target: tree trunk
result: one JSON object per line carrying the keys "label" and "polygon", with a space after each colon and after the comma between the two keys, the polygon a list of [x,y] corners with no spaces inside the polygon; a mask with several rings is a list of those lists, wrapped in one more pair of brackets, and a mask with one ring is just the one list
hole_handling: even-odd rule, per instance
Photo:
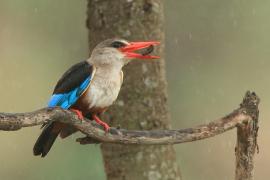
{"label": "tree trunk", "polygon": [[[111,107],[105,118],[111,126],[118,126],[129,129],[166,129],[170,127],[169,116],[168,109],[164,59],[149,61],[135,61],[129,64],[124,70],[124,82],[119,96],[117,101],[113,107]],[[163,25],[164,17],[162,0],[125,0],[88,0],[88,13],[87,26],[89,30],[89,39],[90,51],[99,42],[107,38],[120,37],[129,40],[156,40],[161,41],[161,45],[156,52],[158,55],[162,55],[164,48],[164,29]],[[137,179],[142,180],[146,179],[155,180],[180,179],[180,174],[176,159],[175,150],[171,145],[157,146],[119,145],[103,144],[101,146],[107,179],[112,180],[126,179],[129,180]]]}

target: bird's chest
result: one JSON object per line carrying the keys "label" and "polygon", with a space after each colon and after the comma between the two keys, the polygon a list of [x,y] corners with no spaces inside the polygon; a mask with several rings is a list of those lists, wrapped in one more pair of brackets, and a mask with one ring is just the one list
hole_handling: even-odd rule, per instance
{"label": "bird's chest", "polygon": [[122,80],[121,73],[117,73],[106,76],[106,74],[100,74],[96,73],[96,74],[92,80],[90,85],[86,92],[85,91],[84,101],[88,107],[89,110],[97,108],[100,109],[105,108],[113,104],[114,101],[116,100],[119,93],[122,82]]}

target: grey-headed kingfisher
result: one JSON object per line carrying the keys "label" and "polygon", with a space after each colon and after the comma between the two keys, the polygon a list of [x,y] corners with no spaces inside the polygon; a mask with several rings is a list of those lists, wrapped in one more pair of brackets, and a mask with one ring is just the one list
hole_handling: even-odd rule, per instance
{"label": "grey-headed kingfisher", "polygon": [[[105,131],[108,131],[110,127],[97,117],[102,113],[116,100],[123,81],[123,76],[122,67],[128,63],[132,59],[155,59],[160,57],[148,54],[152,51],[153,46],[160,43],[155,41],[147,42],[131,42],[121,39],[108,39],[98,44],[94,49],[89,59],[78,63],[72,66],[70,69],[65,72],[56,85],[47,107],[54,107],[58,106],[64,109],[68,109],[73,111],[77,114],[79,118],[87,117],[95,121],[99,124],[104,127]],[[34,155],[41,155],[42,158],[49,152],[55,140],[59,134],[63,138],[75,131],[67,125],[59,122],[50,122],[45,124],[44,125],[43,130],[36,142],[33,149]],[[134,52],[141,49],[150,49],[150,51],[142,54]]]}

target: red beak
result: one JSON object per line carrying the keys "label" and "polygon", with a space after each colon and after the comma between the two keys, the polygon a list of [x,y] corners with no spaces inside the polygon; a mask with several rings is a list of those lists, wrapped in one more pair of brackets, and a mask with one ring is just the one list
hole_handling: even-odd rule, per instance
{"label": "red beak", "polygon": [[129,44],[119,50],[125,54],[127,58],[131,58],[146,59],[156,59],[161,58],[158,56],[148,55],[138,54],[140,53],[135,53],[134,51],[150,47],[150,46],[154,46],[160,44],[160,42],[154,41],[151,41],[147,42],[130,42]]}

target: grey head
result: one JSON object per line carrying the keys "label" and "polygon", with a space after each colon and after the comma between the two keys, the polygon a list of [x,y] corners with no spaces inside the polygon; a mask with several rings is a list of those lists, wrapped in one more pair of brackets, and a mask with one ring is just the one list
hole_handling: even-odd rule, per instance
{"label": "grey head", "polygon": [[99,43],[93,50],[88,62],[98,67],[99,66],[109,66],[114,67],[121,68],[129,62],[130,62],[130,60],[135,58],[140,59],[154,59],[159,58],[159,57],[146,54],[141,54],[134,52],[134,51],[151,47],[151,48],[155,45],[159,44],[160,43],[155,41],[141,42],[130,42],[124,39],[118,38],[114,38],[112,39],[108,39]]}

